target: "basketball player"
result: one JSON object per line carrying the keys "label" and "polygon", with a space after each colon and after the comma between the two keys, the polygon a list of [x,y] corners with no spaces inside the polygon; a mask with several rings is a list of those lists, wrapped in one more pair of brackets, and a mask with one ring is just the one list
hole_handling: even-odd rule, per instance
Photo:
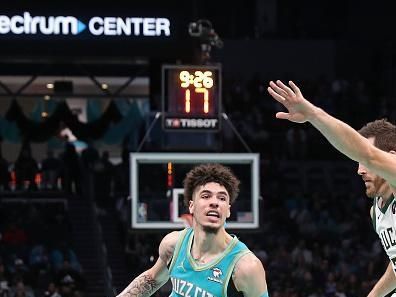
{"label": "basketball player", "polygon": [[374,198],[373,205],[370,211],[374,227],[390,260],[389,264],[384,274],[367,296],[371,297],[384,296],[396,288],[396,210],[396,202],[394,197],[396,193],[396,127],[385,120],[379,120],[369,123],[360,130],[360,134],[348,125],[331,116],[305,99],[300,90],[291,80],[288,87],[279,80],[275,83],[271,81],[268,90],[271,96],[286,107],[288,112],[277,112],[276,117],[280,119],[286,119],[298,123],[309,122],[322,133],[335,148],[353,160],[359,162],[358,173],[365,183],[367,196]]}
{"label": "basketball player", "polygon": [[219,164],[202,164],[192,169],[186,176],[184,183],[184,201],[188,206],[193,218],[192,228],[187,228],[182,231],[174,231],[165,236],[159,245],[159,257],[154,266],[149,269],[136,278],[117,297],[131,297],[150,296],[170,279],[172,283],[172,292],[170,296],[213,297],[227,296],[268,297],[265,273],[262,263],[237,237],[226,232],[224,225],[226,220],[230,215],[230,207],[237,197],[239,190],[239,181],[233,174],[230,169]]}

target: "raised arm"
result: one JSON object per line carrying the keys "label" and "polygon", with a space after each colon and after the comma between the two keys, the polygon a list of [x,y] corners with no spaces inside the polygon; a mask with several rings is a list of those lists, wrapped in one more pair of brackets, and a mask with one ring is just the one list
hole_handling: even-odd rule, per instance
{"label": "raised arm", "polygon": [[242,292],[244,297],[268,297],[268,291],[266,282],[265,271],[261,262],[254,254],[250,253],[243,256],[236,264],[234,269],[233,278],[234,283],[237,290]]}
{"label": "raised arm", "polygon": [[167,265],[170,261],[172,257],[173,253],[178,237],[179,232],[174,231],[168,234],[164,237],[160,244],[159,249],[159,257],[154,266],[149,269],[141,274],[132,281],[117,297],[144,297],[151,296],[155,292],[167,282],[169,278],[169,273]]}
{"label": "raised arm", "polygon": [[277,112],[276,117],[280,119],[287,119],[294,122],[301,123],[308,121],[325,136],[330,143],[338,150],[350,158],[362,164],[375,173],[388,181],[392,186],[396,187],[396,157],[392,154],[383,151],[377,148],[350,126],[343,122],[331,116],[321,109],[315,106],[305,99],[300,90],[293,82],[289,82],[289,88],[279,80],[275,83],[271,81],[268,91],[273,98],[282,104],[287,108],[288,112]]}
{"label": "raised arm", "polygon": [[368,297],[385,296],[391,292],[396,288],[396,278],[391,264],[390,262],[385,272],[382,277],[381,277],[368,295]]}

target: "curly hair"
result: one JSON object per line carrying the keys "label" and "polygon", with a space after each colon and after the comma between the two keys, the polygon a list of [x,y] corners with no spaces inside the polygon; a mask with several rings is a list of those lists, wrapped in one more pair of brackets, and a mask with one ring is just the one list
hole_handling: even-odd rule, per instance
{"label": "curly hair", "polygon": [[184,188],[184,202],[187,207],[191,199],[192,201],[193,194],[197,187],[202,186],[208,183],[213,182],[217,183],[224,187],[227,191],[229,195],[230,199],[230,205],[234,202],[237,197],[239,193],[239,186],[240,182],[238,178],[234,175],[230,168],[217,163],[210,164],[202,164],[195,167],[188,172],[183,182]]}
{"label": "curly hair", "polygon": [[384,151],[388,152],[392,150],[396,151],[396,126],[391,123],[385,119],[379,119],[381,120],[376,120],[368,123],[364,126],[358,131],[361,135],[367,138],[371,137],[375,137],[374,141],[374,145],[378,148]]}

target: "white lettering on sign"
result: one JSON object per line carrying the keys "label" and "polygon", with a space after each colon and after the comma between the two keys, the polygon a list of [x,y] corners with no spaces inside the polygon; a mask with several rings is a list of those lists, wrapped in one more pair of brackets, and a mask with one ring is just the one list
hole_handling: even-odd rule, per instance
{"label": "white lettering on sign", "polygon": [[218,123],[218,119],[207,119],[199,118],[195,119],[179,118],[167,118],[165,122],[167,128],[193,128],[191,129],[197,128],[212,129],[217,127]]}
{"label": "white lettering on sign", "polygon": [[32,16],[29,12],[25,12],[21,15],[8,16],[6,15],[0,15],[0,34],[14,34],[18,35],[23,34],[34,35],[38,34],[49,35],[76,35],[82,32],[88,28],[89,33],[96,36],[145,36],[149,37],[164,36],[171,36],[171,28],[170,20],[166,18],[156,18],[128,17],[124,18],[118,17],[103,17],[95,16],[89,19],[88,26],[74,16]]}

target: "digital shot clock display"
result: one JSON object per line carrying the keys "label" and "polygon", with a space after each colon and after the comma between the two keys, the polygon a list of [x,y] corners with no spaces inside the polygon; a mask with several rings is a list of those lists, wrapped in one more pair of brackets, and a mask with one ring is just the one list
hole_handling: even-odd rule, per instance
{"label": "digital shot clock display", "polygon": [[162,70],[162,99],[163,127],[167,130],[199,130],[216,131],[220,129],[221,85],[221,69],[220,65],[163,65]]}

